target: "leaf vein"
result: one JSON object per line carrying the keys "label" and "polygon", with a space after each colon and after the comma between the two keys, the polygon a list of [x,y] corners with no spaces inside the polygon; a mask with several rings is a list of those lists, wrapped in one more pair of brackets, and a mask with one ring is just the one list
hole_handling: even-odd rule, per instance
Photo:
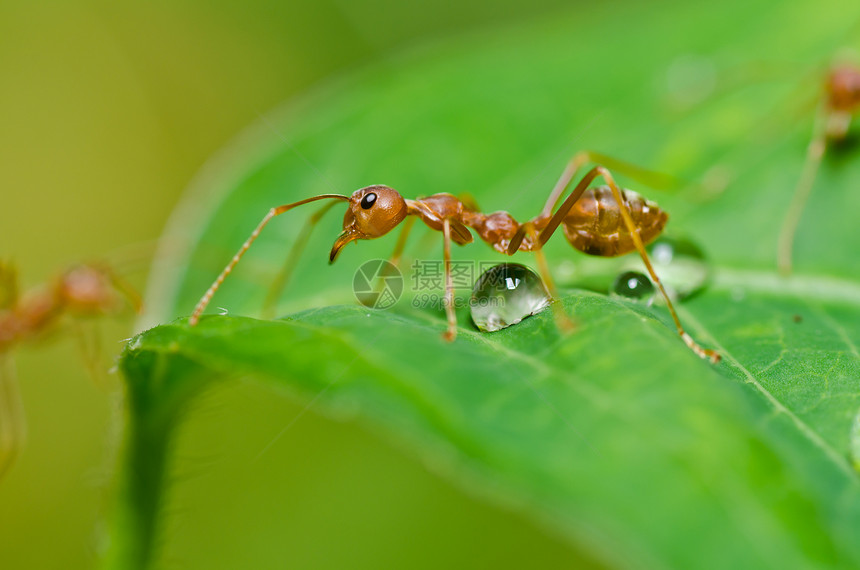
{"label": "leaf vein", "polygon": [[679,308],[678,310],[684,314],[684,319],[697,329],[699,335],[707,337],[709,341],[732,366],[742,374],[746,383],[750,384],[765,397],[777,414],[785,414],[800,432],[809,439],[811,443],[820,449],[844,473],[854,478],[854,472],[846,460],[814,430],[781,402],[757,380],[755,376],[723,346],[715,338],[707,329],[686,310]]}

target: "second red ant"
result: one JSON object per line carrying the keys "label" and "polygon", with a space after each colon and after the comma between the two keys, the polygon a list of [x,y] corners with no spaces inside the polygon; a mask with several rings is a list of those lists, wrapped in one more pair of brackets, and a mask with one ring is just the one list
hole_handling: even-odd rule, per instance
{"label": "second red ant", "polygon": [[[587,172],[557,209],[558,203],[581,167],[590,162],[614,163],[617,168],[642,173],[641,169],[590,152],[581,152],[571,159],[538,215],[525,223],[519,223],[506,211],[483,214],[476,206],[445,192],[414,200],[405,199],[396,190],[384,185],[366,186],[349,195],[323,194],[270,209],[232,259],[201,298],[190,317],[189,324],[195,326],[217,290],[271,219],[301,205],[328,199],[345,201],[349,206],[343,220],[343,229],[331,249],[329,258],[332,263],[346,244],[359,239],[373,239],[385,235],[406,220],[420,219],[431,229],[442,232],[447,323],[444,339],[451,341],[456,337],[457,325],[453,302],[453,287],[451,273],[451,241],[463,246],[473,241],[471,230],[496,250],[509,256],[521,250],[534,252],[541,275],[552,297],[557,299],[558,295],[542,250],[543,246],[559,227],[573,247],[587,254],[608,257],[638,251],[650,276],[661,292],[679,334],[686,345],[696,354],[715,363],[719,360],[719,354],[696,343],[683,328],[672,303],[650,261],[645,245],[659,236],[669,217],[654,203],[629,190],[621,190],[606,167],[597,165]],[[412,223],[407,223],[396,247],[394,258],[398,256]],[[563,327],[571,322],[557,303],[558,319]],[[607,186],[588,188],[597,177],[602,177]]]}
{"label": "second red ant", "polygon": [[808,147],[806,160],[781,228],[778,242],[777,263],[779,271],[784,275],[790,274],[792,269],[792,254],[794,238],[799,222],[812,189],[817,172],[829,144],[841,142],[847,137],[852,117],[860,110],[860,69],[854,66],[843,65],[836,67],[829,72],[823,86],[823,94],[813,129],[813,135]]}
{"label": "second red ant", "polygon": [[4,475],[16,458],[24,438],[24,419],[20,404],[16,379],[11,367],[10,354],[16,347],[41,338],[57,329],[67,317],[77,318],[96,316],[119,312],[124,306],[123,297],[139,312],[141,301],[136,291],[107,266],[94,264],[76,266],[65,271],[47,285],[22,294],[19,289],[16,271],[10,265],[0,262],[0,478]]}

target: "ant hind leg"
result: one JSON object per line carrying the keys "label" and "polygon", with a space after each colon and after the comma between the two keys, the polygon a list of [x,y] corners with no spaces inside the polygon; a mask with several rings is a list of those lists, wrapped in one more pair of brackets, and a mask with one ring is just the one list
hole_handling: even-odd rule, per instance
{"label": "ant hind leg", "polygon": [[[637,251],[640,255],[652,279],[659,289],[665,300],[671,316],[682,339],[689,348],[697,355],[714,363],[718,362],[720,358],[719,354],[712,350],[701,348],[683,328],[672,303],[653,267],[640,237],[622,193],[608,169],[602,166],[595,166],[586,173],[563,203],[555,212],[540,233],[535,242],[536,247],[543,246],[558,228],[573,206],[581,197],[593,180],[599,176],[603,177],[611,189],[613,196],[618,204],[622,218]],[[573,173],[568,177],[564,174],[560,182],[562,190],[554,189],[548,204],[553,203],[553,197],[557,200],[570,183]],[[525,230],[521,227],[512,240],[507,252],[510,256],[517,250],[524,235]],[[548,212],[542,212],[538,219],[548,217]]]}
{"label": "ant hind leg", "polygon": [[704,348],[694,341],[690,335],[685,331],[678,317],[670,298],[663,285],[653,268],[646,250],[633,221],[628,207],[621,191],[608,170],[602,167],[597,167],[609,186],[615,199],[619,206],[619,210],[636,249],[640,255],[651,278],[657,286],[666,302],[669,311],[679,334],[687,346],[698,356],[715,364],[720,360],[720,356],[716,351]]}
{"label": "ant hind leg", "polygon": [[649,170],[629,162],[618,159],[599,153],[587,150],[576,153],[567,164],[562,174],[556,183],[548,198],[540,216],[548,217],[564,192],[581,168],[589,163],[607,165],[617,171],[621,172],[645,185],[655,189],[664,189],[677,188],[683,185],[683,181],[666,174]]}

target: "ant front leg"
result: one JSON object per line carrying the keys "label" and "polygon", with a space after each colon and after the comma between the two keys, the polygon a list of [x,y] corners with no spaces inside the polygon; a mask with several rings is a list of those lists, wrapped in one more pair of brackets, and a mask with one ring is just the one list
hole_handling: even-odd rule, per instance
{"label": "ant front leg", "polygon": [[388,261],[395,266],[399,266],[409,235],[417,218],[415,217],[407,217],[403,223],[403,228]]}
{"label": "ant front leg", "polygon": [[10,354],[0,352],[0,480],[5,475],[19,454],[26,436],[25,422],[18,385],[13,363]]}
{"label": "ant front leg", "polygon": [[534,251],[539,271],[550,295],[554,301],[552,305],[556,321],[562,333],[571,333],[575,328],[575,323],[570,317],[564,309],[557,288],[550,272],[549,267],[536,231],[532,222],[526,222],[522,227],[535,245]]}
{"label": "ant front leg", "polygon": [[454,294],[453,281],[451,271],[451,221],[446,217],[443,221],[443,247],[445,282],[445,287],[444,302],[447,319],[447,329],[443,336],[444,340],[451,342],[456,338],[457,328],[456,314],[454,308]]}
{"label": "ant front leg", "polygon": [[[394,248],[388,259],[388,263],[399,268],[403,253],[410,233],[417,218],[413,217],[407,217],[403,223],[403,228],[399,235]],[[383,291],[385,286],[384,276],[380,271],[377,275],[372,285],[375,292],[380,293]]]}

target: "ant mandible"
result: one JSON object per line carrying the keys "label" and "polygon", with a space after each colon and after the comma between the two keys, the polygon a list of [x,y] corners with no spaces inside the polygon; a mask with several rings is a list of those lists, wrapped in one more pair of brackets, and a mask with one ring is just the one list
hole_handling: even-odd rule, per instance
{"label": "ant mandible", "polygon": [[140,309],[140,299],[136,291],[106,266],[94,265],[79,265],[64,272],[49,285],[24,294],[20,294],[15,269],[9,265],[0,262],[0,478],[14,461],[23,440],[24,421],[20,406],[17,385],[8,359],[9,354],[16,346],[40,337],[55,328],[64,316],[80,317],[95,316],[116,312],[123,306],[121,296],[125,297],[136,310]]}
{"label": "ant mandible", "polygon": [[[539,215],[521,225],[505,210],[484,215],[475,206],[445,192],[414,200],[404,199],[395,189],[382,185],[374,185],[361,188],[348,197],[340,194],[323,194],[270,209],[246,241],[199,301],[188,322],[194,327],[216,291],[272,218],[304,204],[325,199],[341,200],[350,203],[343,221],[343,231],[336,239],[329,256],[330,262],[334,262],[342,248],[353,240],[378,238],[388,233],[410,216],[420,218],[429,228],[442,232],[445,276],[445,300],[447,327],[444,338],[451,342],[456,336],[456,317],[453,304],[453,284],[451,272],[451,241],[463,246],[474,241],[469,227],[497,251],[509,255],[522,251],[534,252],[542,276],[552,297],[557,299],[558,295],[541,248],[562,224],[565,235],[573,247],[587,254],[607,257],[621,255],[636,250],[640,255],[651,278],[661,291],[679,334],[687,346],[697,355],[716,364],[720,357],[715,351],[700,347],[683,328],[672,303],[650,261],[644,245],[659,236],[669,216],[654,203],[629,190],[621,190],[606,167],[598,165],[588,171],[553,214],[553,210],[581,167],[590,162],[613,163],[616,168],[629,170],[644,176],[652,174],[625,163],[592,152],[581,152],[572,158],[556,184]],[[412,224],[407,223],[396,247],[398,253]],[[604,179],[607,186],[588,188],[598,175]],[[561,310],[562,323],[569,322]]]}
{"label": "ant mandible", "polygon": [[828,143],[838,143],[846,138],[852,117],[860,110],[860,68],[842,64],[829,72],[823,86],[824,92],[814,125],[812,138],[807,149],[807,154],[802,172],[783,222],[778,239],[777,262],[779,271],[784,275],[790,275],[792,268],[792,254],[794,238],[799,222],[813,186],[817,171],[823,158]]}

